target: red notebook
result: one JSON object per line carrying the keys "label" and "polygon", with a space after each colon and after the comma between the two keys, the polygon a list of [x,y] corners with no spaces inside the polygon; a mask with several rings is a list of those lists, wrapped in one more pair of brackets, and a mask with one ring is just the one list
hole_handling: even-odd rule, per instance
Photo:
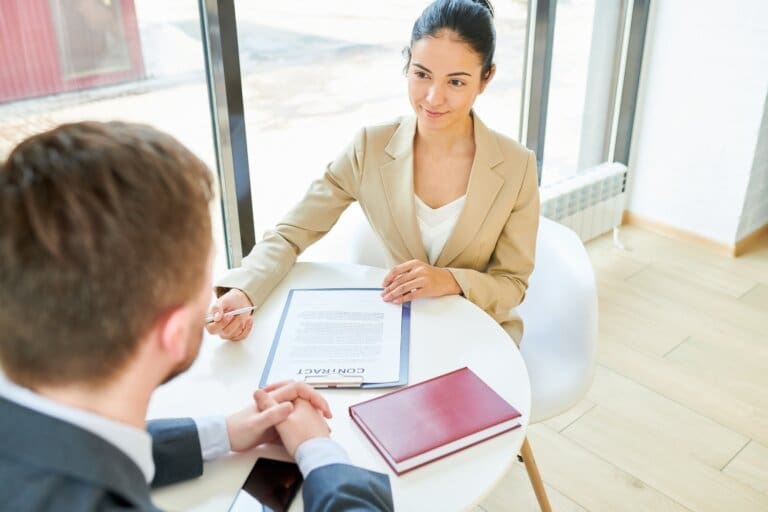
{"label": "red notebook", "polygon": [[519,421],[520,413],[468,368],[465,367],[448,373],[351,406],[349,411],[352,418],[398,475],[520,426]]}

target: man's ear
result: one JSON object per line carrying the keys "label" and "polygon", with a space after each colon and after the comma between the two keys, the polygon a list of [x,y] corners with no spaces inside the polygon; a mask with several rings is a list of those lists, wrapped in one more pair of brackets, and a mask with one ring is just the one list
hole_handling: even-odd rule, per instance
{"label": "man's ear", "polygon": [[481,85],[479,94],[482,94],[495,75],[496,69],[496,65],[492,64],[486,75],[483,78]]}
{"label": "man's ear", "polygon": [[168,355],[169,359],[174,363],[185,359],[187,355],[188,345],[190,337],[189,330],[191,328],[190,317],[191,312],[190,308],[183,306],[179,306],[169,310],[156,321],[155,329],[157,349]]}

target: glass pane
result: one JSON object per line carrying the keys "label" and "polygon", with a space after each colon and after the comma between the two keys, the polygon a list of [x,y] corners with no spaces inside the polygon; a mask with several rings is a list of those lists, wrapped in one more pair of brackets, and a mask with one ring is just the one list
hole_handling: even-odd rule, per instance
{"label": "glass pane", "polygon": [[[304,193],[310,182],[321,175],[326,164],[345,148],[360,127],[388,121],[412,112],[408,100],[402,50],[409,42],[413,23],[429,0],[396,0],[384,3],[350,0],[272,2],[237,0],[236,5],[255,222],[258,231],[272,227]],[[517,138],[523,66],[527,0],[500,0],[495,2],[498,39],[496,61],[498,69],[495,79],[476,104],[476,112],[494,129]]]}
{"label": "glass pane", "polygon": [[60,0],[50,1],[52,17],[63,75],[68,80],[81,76],[107,73],[111,71],[128,71],[131,67],[129,52],[129,42],[125,29],[125,22],[123,14],[123,6],[116,2],[84,2],[70,3],[69,8]]}
{"label": "glass pane", "polygon": [[621,28],[622,2],[611,0],[560,0],[557,2],[551,75],[544,148],[542,185],[553,183],[588,169],[604,161],[607,156],[615,83],[615,70],[618,65],[618,41]]}
{"label": "glass pane", "polygon": [[[0,14],[0,160],[18,142],[25,137],[63,123],[85,120],[120,120],[150,124],[173,135],[198,155],[215,172],[216,166],[203,56],[197,0],[26,0],[22,2],[4,2]],[[217,200],[212,206],[216,244],[219,251],[216,264],[217,269],[227,268],[220,207]]]}
{"label": "glass pane", "polygon": [[495,76],[484,93],[476,101],[475,109],[489,127],[519,141],[519,122],[521,107],[525,54],[528,0],[497,0],[493,2],[495,13],[495,23],[497,38],[495,61],[497,68]]}

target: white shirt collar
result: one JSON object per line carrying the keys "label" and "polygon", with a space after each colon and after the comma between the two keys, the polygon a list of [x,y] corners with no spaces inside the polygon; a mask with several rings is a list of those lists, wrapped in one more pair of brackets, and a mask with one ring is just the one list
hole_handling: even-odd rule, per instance
{"label": "white shirt collar", "polygon": [[152,439],[148,432],[104,417],[84,410],[60,404],[12,382],[0,371],[0,396],[25,407],[72,424],[98,436],[112,444],[127,455],[140,469],[144,475],[147,482],[151,482],[154,476],[155,470],[152,454]]}

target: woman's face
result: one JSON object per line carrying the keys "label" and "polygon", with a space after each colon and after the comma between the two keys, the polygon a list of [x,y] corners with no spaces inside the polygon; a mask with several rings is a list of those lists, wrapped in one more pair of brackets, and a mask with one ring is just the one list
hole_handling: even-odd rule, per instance
{"label": "woman's face", "polygon": [[490,75],[484,81],[481,76],[482,68],[481,56],[449,30],[443,30],[434,37],[425,37],[415,42],[411,49],[411,60],[407,72],[409,98],[421,128],[432,129],[447,129],[460,126],[467,122],[470,111],[477,96],[485,89],[493,74],[493,67]]}

